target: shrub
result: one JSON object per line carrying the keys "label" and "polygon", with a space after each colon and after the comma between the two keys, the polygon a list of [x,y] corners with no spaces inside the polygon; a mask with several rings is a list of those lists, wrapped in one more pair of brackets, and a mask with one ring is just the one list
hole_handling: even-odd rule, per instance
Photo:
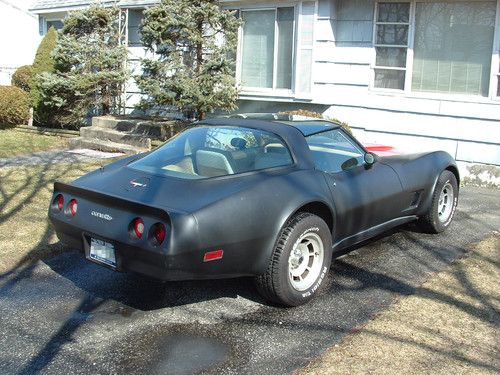
{"label": "shrub", "polygon": [[238,91],[235,79],[235,61],[239,22],[233,10],[224,9],[218,0],[163,0],[146,10],[141,30],[141,37],[144,45],[154,58],[142,59],[142,75],[137,78],[138,86],[145,95],[141,103],[141,109],[150,109],[173,106],[186,113],[194,115],[201,120],[209,113],[217,109],[227,111],[235,109],[238,96]]}
{"label": "shrub", "polygon": [[19,88],[12,86],[0,86],[0,128],[12,127],[17,125],[26,124],[29,119],[29,98],[27,93]]}
{"label": "shrub", "polygon": [[38,48],[33,64],[33,72],[30,96],[32,105],[34,109],[34,113],[33,115],[35,124],[39,125],[48,126],[54,125],[53,110],[45,105],[41,93],[41,77],[42,73],[53,72],[55,68],[55,64],[52,55],[54,49],[55,49],[57,37],[57,31],[52,27],[51,27],[41,42]]}
{"label": "shrub", "polygon": [[345,130],[352,135],[352,131],[349,125],[345,122],[343,122],[337,119],[326,117],[322,114],[317,112],[301,109],[297,110],[284,112],[279,113],[279,115],[292,116],[300,116],[314,118],[322,119],[330,121],[337,123]]}
{"label": "shrub", "polygon": [[32,83],[33,67],[32,65],[25,65],[18,68],[13,75],[11,80],[11,84],[21,89],[26,92],[30,92]]}
{"label": "shrub", "polygon": [[55,50],[52,55],[55,62],[55,70],[40,75],[40,86],[44,104],[53,109],[57,123],[64,127],[77,128],[88,123],[89,117],[93,115],[106,115],[118,112],[123,86],[128,76],[124,64],[127,58],[127,48],[120,43],[119,12],[118,7],[106,7],[96,4],[82,10],[70,12],[65,20],[65,25],[59,32]]}

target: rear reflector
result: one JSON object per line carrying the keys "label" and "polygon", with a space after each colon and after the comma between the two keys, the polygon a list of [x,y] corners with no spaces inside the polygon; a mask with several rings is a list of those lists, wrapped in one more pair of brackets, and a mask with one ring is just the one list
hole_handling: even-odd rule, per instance
{"label": "rear reflector", "polygon": [[161,223],[157,223],[152,226],[150,234],[150,237],[154,246],[158,246],[162,244],[164,242],[166,235],[166,230],[165,226]]}
{"label": "rear reflector", "polygon": [[215,250],[217,251],[206,252],[204,256],[204,260],[202,261],[207,262],[222,259],[223,255],[223,250]]}

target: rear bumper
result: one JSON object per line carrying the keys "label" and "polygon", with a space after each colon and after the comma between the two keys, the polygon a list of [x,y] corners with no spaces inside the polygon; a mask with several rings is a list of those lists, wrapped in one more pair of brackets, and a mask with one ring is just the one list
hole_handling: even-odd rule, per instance
{"label": "rear bumper", "polygon": [[[89,261],[114,270],[118,272],[133,272],[157,279],[167,281],[210,279],[227,278],[246,276],[250,276],[254,274],[240,270],[236,272],[229,259],[213,262],[202,262],[206,250],[187,250],[175,253],[162,249],[151,250],[117,241],[102,236],[98,234],[86,232],[65,222],[52,218],[52,223],[58,237],[64,245],[80,251]],[[89,258],[89,240],[92,237],[112,243],[115,249],[116,267],[112,267],[100,262],[95,261]]]}
{"label": "rear bumper", "polygon": [[[133,247],[119,242],[113,241],[91,233],[80,233],[73,235],[62,232],[56,232],[58,237],[62,243],[71,248],[79,250],[88,260],[107,268],[110,268],[118,272],[134,272],[158,279],[165,280],[178,280],[183,278],[180,276],[176,276],[174,272],[167,272],[167,256],[163,254],[145,250],[138,247]],[[89,258],[89,243],[88,238],[92,237],[102,239],[111,242],[115,247],[116,267],[112,267],[100,262],[95,261]]]}

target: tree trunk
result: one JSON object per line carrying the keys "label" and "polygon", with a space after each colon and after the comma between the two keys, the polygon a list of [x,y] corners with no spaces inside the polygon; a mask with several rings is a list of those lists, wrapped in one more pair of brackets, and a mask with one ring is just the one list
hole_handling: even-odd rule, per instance
{"label": "tree trunk", "polygon": [[104,85],[101,89],[102,103],[102,115],[109,115],[110,113],[110,98],[106,87]]}
{"label": "tree trunk", "polygon": [[[203,60],[203,45],[201,42],[196,44],[196,61],[197,65],[196,67],[196,71],[198,75],[201,73],[204,61]],[[203,19],[199,19],[197,25],[197,30],[200,37],[203,37]],[[204,120],[206,116],[205,112],[204,112],[199,109],[197,111],[197,117],[199,121]]]}

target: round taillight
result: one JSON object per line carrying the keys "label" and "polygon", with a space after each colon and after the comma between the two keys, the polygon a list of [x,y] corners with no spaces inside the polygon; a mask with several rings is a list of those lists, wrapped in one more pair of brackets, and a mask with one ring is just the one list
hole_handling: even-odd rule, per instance
{"label": "round taillight", "polygon": [[75,217],[77,213],[77,203],[76,199],[72,199],[68,204],[66,211],[66,214],[69,216]]}
{"label": "round taillight", "polygon": [[64,198],[62,194],[58,194],[54,199],[52,206],[54,212],[61,212],[64,206]]}
{"label": "round taillight", "polygon": [[145,227],[143,219],[139,218],[137,218],[133,220],[131,224],[131,233],[134,238],[139,239],[143,236]]}
{"label": "round taillight", "polygon": [[160,245],[164,242],[166,235],[166,229],[164,224],[161,223],[157,223],[152,226],[151,230],[150,234],[151,233],[150,237],[156,247]]}

